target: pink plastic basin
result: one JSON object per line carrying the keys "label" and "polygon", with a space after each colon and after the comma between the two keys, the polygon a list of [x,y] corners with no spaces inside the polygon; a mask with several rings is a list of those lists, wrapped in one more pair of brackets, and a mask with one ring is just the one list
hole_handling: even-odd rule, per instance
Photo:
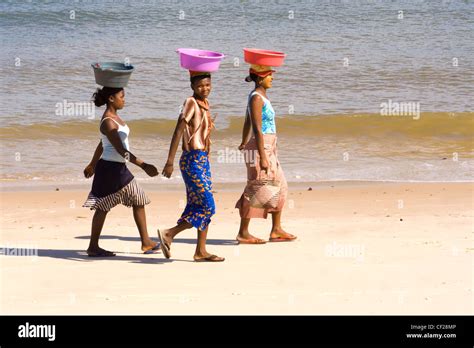
{"label": "pink plastic basin", "polygon": [[177,51],[180,57],[180,63],[181,67],[189,70],[206,72],[210,72],[217,71],[219,67],[221,61],[225,56],[221,53],[211,51],[188,48],[179,48]]}
{"label": "pink plastic basin", "polygon": [[254,64],[270,66],[274,67],[281,66],[286,56],[283,52],[272,51],[268,50],[252,48],[244,48],[244,59],[246,63]]}

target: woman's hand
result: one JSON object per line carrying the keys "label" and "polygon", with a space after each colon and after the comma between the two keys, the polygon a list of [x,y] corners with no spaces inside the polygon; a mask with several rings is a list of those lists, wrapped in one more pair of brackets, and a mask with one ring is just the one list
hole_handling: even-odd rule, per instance
{"label": "woman's hand", "polygon": [[92,177],[93,176],[95,172],[95,167],[90,164],[88,164],[84,170],[83,172],[85,177],[88,178]]}
{"label": "woman's hand", "polygon": [[241,143],[238,148],[240,152],[241,151],[244,150],[244,149],[246,145],[245,143]]}
{"label": "woman's hand", "polygon": [[261,158],[260,156],[260,160],[259,162],[260,164],[260,168],[263,172],[264,170],[266,174],[268,174],[268,170],[269,164],[268,160],[266,156],[262,156]]}
{"label": "woman's hand", "polygon": [[150,164],[144,163],[142,167],[143,170],[151,177],[157,176],[158,175],[158,171],[156,167],[155,166]]}
{"label": "woman's hand", "polygon": [[166,163],[164,168],[162,172],[162,175],[168,178],[170,178],[173,172],[173,164],[171,163]]}

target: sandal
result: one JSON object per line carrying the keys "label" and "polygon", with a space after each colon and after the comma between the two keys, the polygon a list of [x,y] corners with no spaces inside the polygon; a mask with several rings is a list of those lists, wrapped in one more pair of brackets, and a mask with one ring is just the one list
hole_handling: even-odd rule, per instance
{"label": "sandal", "polygon": [[157,231],[159,240],[160,242],[160,247],[165,257],[169,259],[171,257],[170,250],[170,246],[165,243],[164,242],[164,238],[162,235],[160,230],[158,229]]}
{"label": "sandal", "polygon": [[161,247],[160,248],[160,243],[158,243],[151,249],[147,250],[142,253],[145,254],[157,254],[159,251]]}
{"label": "sandal", "polygon": [[289,236],[285,237],[269,238],[269,242],[289,242],[293,241],[298,238],[297,237],[293,235],[290,234],[286,234]]}
{"label": "sandal", "polygon": [[116,256],[116,254],[112,252],[108,251],[102,251],[104,252],[92,253],[88,253],[87,251],[88,257],[111,257]]}
{"label": "sandal", "polygon": [[239,245],[240,244],[265,244],[266,242],[265,240],[258,238],[254,237],[246,239],[245,238],[237,237],[236,239]]}
{"label": "sandal", "polygon": [[209,255],[209,256],[202,258],[194,258],[194,261],[197,262],[221,262],[225,260],[225,258],[221,257],[216,256],[218,255]]}

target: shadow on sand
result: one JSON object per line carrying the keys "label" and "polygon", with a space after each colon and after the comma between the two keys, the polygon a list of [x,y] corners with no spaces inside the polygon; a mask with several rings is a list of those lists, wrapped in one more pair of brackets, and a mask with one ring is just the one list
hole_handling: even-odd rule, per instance
{"label": "shadow on sand", "polygon": [[[108,260],[113,261],[125,261],[133,263],[150,264],[159,264],[170,263],[174,261],[194,262],[191,260],[167,259],[163,257],[161,253],[150,255],[146,255],[139,253],[116,253],[116,256],[112,257],[89,257],[85,250],[57,249],[28,249],[16,250],[14,254],[11,248],[5,248],[0,245],[0,256],[32,257],[47,257],[72,261],[87,262]],[[151,257],[149,256],[160,256],[158,257]],[[141,256],[134,256],[139,255]]]}
{"label": "shadow on sand", "polygon": [[[221,239],[207,239],[206,244],[209,245],[222,245],[226,246],[233,245],[237,245],[237,240]],[[101,240],[110,239],[116,239],[124,241],[129,241],[140,242],[140,237],[128,237],[109,235],[105,235],[100,237]],[[193,238],[174,238],[173,243],[196,244],[197,239]],[[77,236],[76,239],[86,239],[88,240],[91,236]]]}

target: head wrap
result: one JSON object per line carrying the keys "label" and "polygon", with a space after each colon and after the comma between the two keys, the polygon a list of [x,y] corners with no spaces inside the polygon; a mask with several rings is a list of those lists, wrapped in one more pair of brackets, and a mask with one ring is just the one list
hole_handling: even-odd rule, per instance
{"label": "head wrap", "polygon": [[276,71],[271,69],[273,68],[270,66],[263,65],[251,64],[249,71],[250,74],[254,74],[261,77],[265,77],[274,72]]}

